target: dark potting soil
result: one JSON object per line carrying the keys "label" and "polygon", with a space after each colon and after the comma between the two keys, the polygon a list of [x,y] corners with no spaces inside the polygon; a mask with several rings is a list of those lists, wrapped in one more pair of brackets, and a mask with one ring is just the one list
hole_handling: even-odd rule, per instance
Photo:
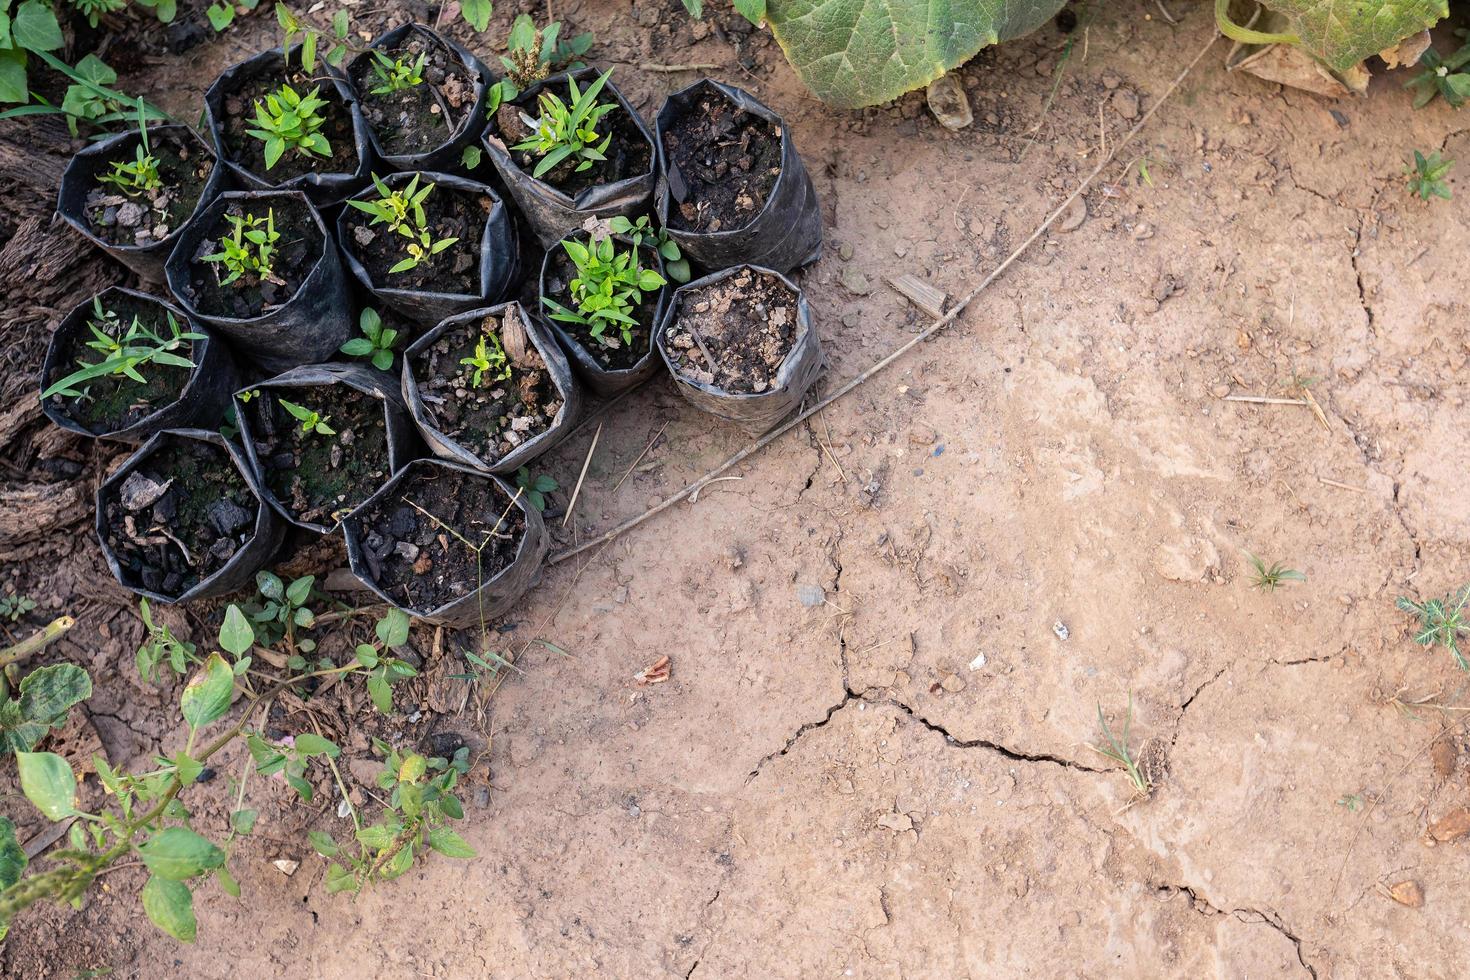
{"label": "dark potting soil", "polygon": [[779,175],[781,167],[781,133],[779,127],[768,120],[740,109],[717,92],[705,91],[697,103],[662,131],[664,150],[671,169],[668,176],[671,197],[678,206],[669,210],[669,225],[679,230],[706,233],[745,227],[759,214]]}
{"label": "dark potting soil", "polygon": [[[489,465],[550,427],[563,403],[545,363],[521,324],[519,307],[510,304],[499,317],[490,317],[447,331],[415,357],[413,371],[418,393],[435,428]],[[473,385],[473,368],[460,362],[473,354],[481,335],[500,337],[512,371],[510,379],[498,382],[484,376],[479,386]]]}
{"label": "dark potting soil", "polygon": [[[136,369],[146,379],[144,384],[120,374],[99,377],[83,384],[81,399],[58,394],[51,396],[51,402],[60,412],[85,429],[95,433],[116,432],[129,427],[176,401],[192,374],[191,368],[150,362]],[[118,293],[105,308],[116,314],[116,320],[99,322],[93,313],[88,319],[115,337],[125,334],[136,317],[146,328],[163,337],[172,336],[167,310],[155,303],[141,301]],[[74,333],[57,366],[44,383],[48,386],[80,368],[81,359],[96,364],[104,355],[87,347],[85,342],[95,339],[90,329],[84,323]],[[193,343],[184,339],[172,353],[192,360]],[[179,331],[187,334],[191,330],[187,321],[177,320]]]}
{"label": "dark potting soil", "polygon": [[[200,243],[189,266],[188,299],[196,310],[206,315],[246,319],[261,315],[293,298],[322,255],[325,245],[316,223],[305,206],[298,200],[284,196],[265,201],[231,201]],[[204,257],[221,251],[219,239],[232,235],[231,216],[263,218],[273,212],[274,227],[279,236],[273,260],[272,280],[246,275],[227,285],[220,284],[229,275],[222,263],[203,261]]]}
{"label": "dark potting soil", "polygon": [[[579,160],[568,158],[538,179],[574,198],[583,190],[647,173],[651,169],[652,146],[621,105],[617,106],[603,117],[597,128],[598,135],[605,139],[611,132],[612,140],[605,159],[580,172],[575,171]],[[540,158],[530,151],[518,151],[510,148],[530,137],[534,131],[521,118],[522,111],[533,118],[538,106],[534,99],[524,106],[507,103],[500,107],[495,118],[500,133],[516,166],[528,176],[533,173]],[[554,92],[565,101],[570,97],[566,87],[562,85]],[[610,98],[599,92],[599,101],[606,103]],[[579,91],[587,87],[579,82]]]}
{"label": "dark potting soil", "polygon": [[473,592],[514,561],[525,529],[525,514],[493,480],[456,470],[428,467],[417,470],[398,484],[394,490],[353,520],[360,521],[364,559],[371,575],[381,590],[402,607],[426,612]]}
{"label": "dark potting soil", "polygon": [[[730,393],[762,393],[773,385],[780,367],[796,339],[797,315],[797,295],[778,279],[768,275],[743,270],[708,286],[682,294],[677,312],[666,331],[667,347],[678,373],[689,380],[708,384]],[[700,345],[701,340],[715,364],[711,367]]]}
{"label": "dark potting soil", "polygon": [[[330,527],[380,488],[389,476],[386,423],[383,401],[343,384],[260,388],[254,398],[251,433],[264,481],[281,505],[298,520]],[[322,415],[326,425],[337,433],[331,436],[303,431],[302,424],[278,404],[281,398]]]}
{"label": "dark potting soil", "polygon": [[122,568],[124,581],[169,596],[179,596],[224,566],[253,535],[259,504],[227,452],[219,446],[191,440],[165,438],[156,450],[102,501],[106,543]]}
{"label": "dark potting soil", "polygon": [[[243,72],[235,78],[236,88],[223,98],[223,118],[219,120],[226,152],[230,159],[262,179],[278,184],[309,173],[330,174],[356,172],[358,165],[351,112],[329,78],[309,76],[295,66],[283,74],[278,62],[259,67],[252,73]],[[271,169],[265,168],[264,141],[247,134],[247,130],[256,128],[255,103],[279,92],[283,84],[288,84],[303,98],[315,89],[327,105],[319,111],[326,121],[319,131],[326,139],[331,152],[328,159],[289,147]]]}
{"label": "dark potting soil", "polygon": [[[395,273],[388,271],[409,255],[406,249],[409,238],[388,231],[388,225],[381,223],[370,227],[372,216],[355,208],[346,209],[352,241],[346,242],[366,268],[375,287],[475,296],[480,292],[480,251],[486,223],[495,202],[488,196],[437,185],[424,201],[425,217],[433,242],[455,237],[456,242],[443,251],[422,261],[416,267]],[[395,180],[390,186],[400,191],[406,183]]]}
{"label": "dark potting soil", "polygon": [[[632,368],[651,350],[653,324],[660,290],[643,293],[643,301],[632,313],[640,325],[632,329],[632,345],[624,345],[620,328],[615,324],[607,326],[600,338],[593,337],[587,325],[564,321],[554,321],[573,338],[606,369],[621,370]],[[547,271],[544,287],[549,298],[570,310],[577,309],[570,293],[569,282],[577,276],[576,266],[559,244],[552,249],[553,260]],[[640,249],[642,268],[657,269],[658,265],[652,249]],[[626,245],[619,243],[619,250],[627,249]],[[550,310],[542,310],[549,317]]]}
{"label": "dark potting soil", "polygon": [[[213,158],[195,143],[171,132],[149,134],[150,153],[156,160],[161,187],[155,192],[129,196],[112,185],[96,181],[85,199],[84,215],[94,235],[110,244],[147,246],[164,240],[191,216],[203,191],[213,166]],[[98,170],[99,175],[111,173],[111,162],[130,164],[136,162],[136,144],[127,144],[110,155]]]}
{"label": "dark potting soil", "polygon": [[399,59],[411,67],[422,53],[426,55],[421,84],[377,95],[372,90],[383,83],[373,68],[377,60],[370,55],[355,66],[352,77],[366,121],[375,135],[383,153],[392,156],[428,153],[451,138],[467,113],[474,109],[476,78],[445,45],[412,31],[399,47],[379,50],[390,59]]}

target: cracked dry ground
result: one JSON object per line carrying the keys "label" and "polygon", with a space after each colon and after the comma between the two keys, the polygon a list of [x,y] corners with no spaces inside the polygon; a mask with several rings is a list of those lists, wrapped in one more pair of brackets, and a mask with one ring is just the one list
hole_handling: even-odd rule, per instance
{"label": "cracked dry ground", "polygon": [[[465,832],[483,856],[469,865],[434,860],[355,901],[322,893],[322,863],[289,837],[238,862],[246,901],[201,893],[200,945],[182,949],[145,931],[126,871],[83,914],[18,924],[7,953],[62,928],[45,969],[111,965],[123,976],[356,976],[1455,977],[1466,962],[1468,844],[1424,845],[1425,823],[1470,798],[1464,767],[1436,776],[1426,748],[1443,726],[1434,710],[1409,717],[1383,701],[1397,690],[1452,698],[1463,683],[1446,655],[1412,646],[1394,596],[1445,592],[1470,578],[1466,303],[1459,279],[1470,238],[1463,193],[1426,209],[1400,190],[1400,162],[1415,146],[1470,160],[1470,130],[1442,105],[1411,115],[1395,78],[1377,80],[1369,99],[1333,104],[1221,72],[1222,42],[1123,157],[1146,154],[1151,186],[1119,163],[1087,197],[1089,216],[1075,231],[1051,233],[945,333],[687,503],[574,567],[556,567],[516,618],[515,645],[541,634],[571,655],[533,647],[489,707],[491,798]],[[827,385],[856,374],[924,323],[881,279],[911,271],[958,295],[999,261],[1097,161],[1099,105],[1110,142],[1127,130],[1134,94],[1146,109],[1213,28],[1202,4],[1173,28],[1128,2],[1103,5],[1028,151],[1064,40],[1053,27],[965,66],[977,126],[957,136],[938,129],[915,96],[864,114],[826,110],[804,93],[767,38],[749,41],[752,71],[736,70],[730,48],[655,5],[651,31],[599,4],[564,13],[597,36],[646,115],[684,79],[639,71],[639,62],[709,61],[785,114],[823,194],[830,228],[825,258],[804,276],[832,363]],[[659,382],[607,422],[576,517],[583,539],[698,476],[744,443],[738,432],[704,421]],[[1127,779],[1091,750],[1099,701],[1117,724],[1132,691],[1135,735],[1164,773],[1153,799],[1130,806]],[[1243,549],[1306,571],[1308,581],[1265,595],[1248,586]],[[1305,408],[1225,402],[1226,393],[1293,395],[1293,377],[1310,378],[1327,426]],[[569,487],[592,437],[586,431],[545,467]],[[1376,890],[1409,878],[1423,886],[1423,908],[1403,908]],[[635,688],[632,675],[664,654],[674,662],[670,683]],[[265,861],[278,855],[305,861],[289,880]],[[663,425],[663,435],[616,492],[612,488]]]}

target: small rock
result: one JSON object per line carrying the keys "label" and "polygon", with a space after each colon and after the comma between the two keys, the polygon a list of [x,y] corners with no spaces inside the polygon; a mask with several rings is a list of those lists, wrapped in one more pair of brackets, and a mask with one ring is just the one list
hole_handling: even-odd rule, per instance
{"label": "small rock", "polygon": [[1088,217],[1087,205],[1083,196],[1079,194],[1069,205],[1058,224],[1058,231],[1064,233],[1070,233],[1079,229]]}
{"label": "small rock", "polygon": [[966,686],[966,682],[956,674],[947,674],[941,682],[941,686],[947,693],[957,693],[963,690]]}
{"label": "small rock", "polygon": [[1139,116],[1140,107],[1138,96],[1129,89],[1119,89],[1114,92],[1111,100],[1115,111],[1125,120],[1134,120]]}
{"label": "small rock", "polygon": [[939,77],[928,85],[926,93],[927,104],[941,125],[952,131],[958,131],[969,127],[973,122],[973,116],[967,95],[959,79],[954,74],[947,74]]}
{"label": "small rock", "polygon": [[1431,747],[1431,757],[1435,774],[1440,781],[1446,780],[1454,773],[1457,766],[1459,751],[1455,743],[1450,738],[1442,737],[1434,742]]}
{"label": "small rock", "polygon": [[136,227],[142,223],[146,215],[146,209],[140,204],[131,201],[122,205],[117,212],[116,219],[119,226],[127,228]]}
{"label": "small rock", "polygon": [[1052,628],[1054,633],[1059,639],[1064,641],[1069,638],[1070,632],[1068,628],[1062,621],[1058,620],[1054,624]]}
{"label": "small rock", "polygon": [[1168,580],[1188,583],[1202,581],[1211,570],[1218,568],[1220,561],[1219,552],[1212,543],[1202,538],[1192,538],[1162,545],[1154,553],[1154,566],[1159,575]]}
{"label": "small rock", "polygon": [[969,664],[969,670],[974,671],[980,670],[987,664],[987,656],[983,652],[978,654]]}
{"label": "small rock", "polygon": [[288,877],[293,876],[301,865],[298,861],[290,859],[277,859],[271,862],[276,869]]}
{"label": "small rock", "polygon": [[172,479],[160,483],[140,472],[134,471],[124,481],[119,490],[119,499],[125,511],[134,513],[152,507],[167,491],[173,481]]}
{"label": "small rock", "polygon": [[407,541],[399,541],[393,549],[395,554],[410,562],[416,562],[420,553],[419,547],[411,542]]}
{"label": "small rock", "polygon": [[1452,810],[1429,826],[1428,831],[1430,838],[1439,843],[1446,843],[1454,841],[1470,833],[1470,807],[1460,806]]}
{"label": "small rock", "polygon": [[1412,908],[1421,908],[1424,904],[1424,895],[1422,887],[1414,880],[1405,880],[1388,887],[1388,896],[1400,904]]}
{"label": "small rock", "polygon": [[858,296],[868,296],[873,290],[871,283],[863,273],[854,268],[849,267],[844,269],[841,275],[842,285],[852,294]]}
{"label": "small rock", "polygon": [[253,519],[252,513],[228,498],[221,498],[211,503],[206,509],[206,516],[211,526],[222,536],[232,536],[249,526]]}
{"label": "small rock", "polygon": [[825,591],[819,586],[807,584],[797,585],[797,598],[802,605],[809,608],[820,606],[825,602]]}
{"label": "small rock", "polygon": [[877,820],[877,825],[898,833],[906,832],[913,829],[913,822],[907,814],[901,813],[888,813],[880,816]]}
{"label": "small rock", "polygon": [[855,253],[853,246],[847,242],[842,242],[838,248],[839,258],[844,261],[850,261]]}

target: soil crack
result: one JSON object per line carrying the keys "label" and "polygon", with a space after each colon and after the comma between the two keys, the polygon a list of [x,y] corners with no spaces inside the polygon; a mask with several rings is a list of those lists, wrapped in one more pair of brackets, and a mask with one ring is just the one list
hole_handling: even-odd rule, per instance
{"label": "soil crack", "polygon": [[[1193,887],[1188,885],[1154,884],[1156,890],[1170,895],[1185,894],[1191,901],[1191,908],[1205,916],[1232,915],[1239,921],[1251,924],[1264,924],[1277,931],[1292,943],[1300,964],[1314,980],[1319,976],[1317,970],[1306,958],[1303,951],[1303,941],[1284,921],[1277,913],[1246,907],[1226,910],[1218,907],[1204,897]],[[1252,916],[1255,918],[1243,918],[1243,916]]]}

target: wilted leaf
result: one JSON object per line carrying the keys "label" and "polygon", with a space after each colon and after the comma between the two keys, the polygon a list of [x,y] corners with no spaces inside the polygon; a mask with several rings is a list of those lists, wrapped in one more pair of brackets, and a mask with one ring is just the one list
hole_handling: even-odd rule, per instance
{"label": "wilted leaf", "polygon": [[86,671],[76,665],[66,663],[51,665],[34,670],[20,682],[20,712],[27,720],[49,724],[60,724],[72,706],[92,695],[92,684]]}
{"label": "wilted leaf", "polygon": [[234,672],[218,653],[213,653],[186,687],[181,697],[181,711],[187,723],[193,728],[198,728],[222,717],[229,709],[234,683]]}
{"label": "wilted leaf", "polygon": [[1393,46],[1403,39],[1429,28],[1448,15],[1448,0],[1356,0],[1348,4],[1339,0],[1264,0],[1264,6],[1285,15],[1293,32],[1307,51],[1337,71],[1346,71],[1368,57]]}
{"label": "wilted leaf", "polygon": [[924,85],[969,59],[984,47],[1027,34],[1042,26],[1061,9],[1063,0],[813,0],[767,0],[765,18],[796,71],[819,98],[837,107],[854,108],[882,103]]}

